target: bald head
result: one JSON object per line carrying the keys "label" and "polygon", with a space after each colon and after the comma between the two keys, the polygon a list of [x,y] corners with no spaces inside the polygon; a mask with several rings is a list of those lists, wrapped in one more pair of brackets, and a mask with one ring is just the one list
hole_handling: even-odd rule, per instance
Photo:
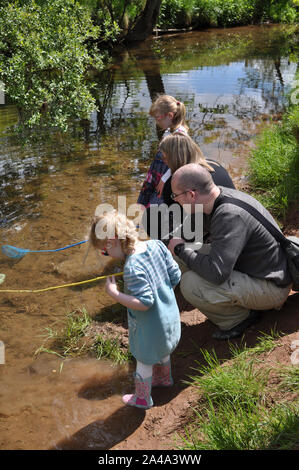
{"label": "bald head", "polygon": [[179,168],[174,174],[172,178],[173,183],[180,191],[184,191],[190,189],[197,190],[200,194],[205,195],[209,195],[215,187],[212,177],[209,171],[205,168],[198,164],[190,163],[192,164],[187,164]]}

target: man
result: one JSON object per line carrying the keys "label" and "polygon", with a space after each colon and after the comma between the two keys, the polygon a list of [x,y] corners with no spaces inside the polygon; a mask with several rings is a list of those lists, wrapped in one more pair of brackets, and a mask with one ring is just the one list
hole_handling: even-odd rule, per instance
{"label": "man", "polygon": [[288,296],[292,285],[285,255],[280,245],[266,229],[252,216],[245,210],[233,204],[225,202],[216,207],[218,198],[223,195],[243,200],[259,210],[271,222],[278,227],[271,215],[256,199],[240,191],[215,185],[209,172],[198,164],[188,164],[178,169],[174,174],[172,180],[172,199],[182,205],[187,204],[191,213],[201,210],[204,218],[205,228],[209,229],[211,240],[210,246],[204,244],[199,251],[191,250],[183,239],[172,239],[168,247],[179,263],[183,272],[180,286],[183,296],[220,328],[212,336],[217,339],[230,339],[240,336],[246,328],[258,321],[261,310],[280,309]]}

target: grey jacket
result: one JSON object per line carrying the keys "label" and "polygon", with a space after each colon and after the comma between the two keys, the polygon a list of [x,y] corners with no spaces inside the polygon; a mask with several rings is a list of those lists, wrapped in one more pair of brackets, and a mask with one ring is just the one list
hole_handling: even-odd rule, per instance
{"label": "grey jacket", "polygon": [[[285,286],[291,283],[291,278],[287,266],[286,258],[280,245],[266,229],[252,216],[246,210],[229,203],[222,203],[208,216],[204,216],[205,227],[209,229],[212,241],[210,254],[205,255],[186,247],[181,250],[179,257],[186,263],[189,268],[213,284],[220,285],[228,279],[232,271],[236,270],[247,274],[252,277],[273,281],[278,286]],[[274,225],[279,228],[272,216],[256,199],[249,195],[234,189],[219,187],[222,194],[243,200],[257,209]]]}

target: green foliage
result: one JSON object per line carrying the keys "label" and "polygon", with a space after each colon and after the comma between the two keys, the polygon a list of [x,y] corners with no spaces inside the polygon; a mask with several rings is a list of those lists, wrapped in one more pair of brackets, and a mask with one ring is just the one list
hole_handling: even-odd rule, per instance
{"label": "green foliage", "polygon": [[290,23],[294,22],[298,19],[298,15],[296,5],[298,6],[298,0],[198,0],[163,0],[161,6],[159,21],[158,26],[162,28],[185,27],[191,25],[204,27],[207,26],[225,27],[239,25],[244,25],[256,22],[269,20],[275,22],[283,22]]}
{"label": "green foliage", "polygon": [[196,6],[197,0],[163,0],[160,8],[160,12],[158,26],[165,28],[181,28],[190,26],[197,10],[196,11]]}
{"label": "green foliage", "polygon": [[291,204],[297,200],[299,192],[299,153],[298,149],[299,135],[299,113],[297,108],[293,107],[284,116],[282,123],[275,124],[261,133],[256,142],[256,146],[249,161],[250,167],[250,181],[255,194],[272,213],[279,217],[285,217],[287,210]]}
{"label": "green foliage", "polygon": [[92,15],[93,21],[100,29],[100,37],[113,42],[122,38],[124,38],[127,33],[135,24],[143,10],[145,5],[145,0],[78,0],[81,4],[88,7]]}
{"label": "green foliage", "polygon": [[213,0],[208,2],[205,0],[198,0],[197,5],[199,19],[198,17],[199,24],[217,26],[228,26],[248,24],[252,21],[254,10],[254,2],[251,0]]}
{"label": "green foliage", "polygon": [[295,9],[293,5],[293,1],[283,0],[279,0],[281,1],[272,1],[269,10],[269,18],[271,18],[274,22],[278,22],[291,23],[296,21],[297,17],[296,9]]}
{"label": "green foliage", "polygon": [[27,0],[23,6],[17,1],[0,8],[0,80],[4,82],[6,92],[19,107],[21,124],[31,127],[42,124],[67,129],[69,119],[80,118],[88,118],[95,107],[95,102],[92,96],[90,86],[86,79],[87,68],[91,66],[99,68],[103,65],[100,56],[88,51],[86,41],[99,36],[99,29],[92,24],[88,11],[73,0],[55,0],[39,4],[33,0]]}

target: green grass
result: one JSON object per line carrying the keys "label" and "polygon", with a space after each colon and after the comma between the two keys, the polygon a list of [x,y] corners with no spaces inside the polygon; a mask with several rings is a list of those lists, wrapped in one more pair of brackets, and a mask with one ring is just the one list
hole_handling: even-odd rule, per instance
{"label": "green grass", "polygon": [[249,161],[250,170],[249,173],[251,190],[254,196],[261,201],[266,208],[274,215],[280,218],[285,219],[288,209],[298,200],[299,190],[299,112],[297,108],[293,107],[285,114],[281,123],[273,124],[267,129],[260,134],[256,141],[256,148],[252,151],[252,155]]}
{"label": "green grass", "polygon": [[278,332],[275,328],[272,328],[270,334],[262,332],[257,338],[257,344],[253,347],[249,348],[246,346],[246,342],[243,346],[241,342],[240,346],[232,344],[231,342],[230,346],[230,350],[232,357],[241,357],[245,358],[255,356],[256,359],[259,354],[265,353],[269,353],[276,347],[281,343],[276,342],[283,334],[282,332]]}
{"label": "green grass", "polygon": [[[44,335],[45,339],[42,345],[35,351],[35,355],[43,353],[53,354],[62,358],[84,356],[88,355],[100,359],[108,359],[115,363],[120,364],[128,362],[132,359],[132,356],[127,348],[123,347],[118,337],[114,336],[104,337],[98,334],[91,344],[85,334],[87,327],[91,324],[92,319],[88,314],[85,309],[80,309],[70,313],[66,317],[66,321],[61,331],[50,328],[45,328],[46,334]],[[105,308],[104,317],[107,317],[108,312]],[[49,342],[51,344],[46,346]],[[110,316],[111,319],[111,311]]]}
{"label": "green grass", "polygon": [[291,391],[298,392],[299,390],[299,368],[295,366],[284,367],[280,372],[281,380],[280,388],[286,388]]}
{"label": "green grass", "polygon": [[95,341],[91,349],[94,353],[98,359],[108,359],[112,361],[117,364],[121,364],[126,363],[131,361],[133,357],[128,349],[122,348],[118,337],[104,338],[102,336],[98,336]]}
{"label": "green grass", "polygon": [[254,367],[255,363],[253,359],[245,361],[242,357],[236,357],[233,366],[226,364],[220,366],[220,364],[216,365],[216,361],[215,357],[206,352],[206,360],[208,360],[208,366],[199,367],[198,371],[200,375],[193,377],[193,385],[197,387],[210,399],[213,404],[229,403],[237,407],[241,405],[246,408],[250,408],[255,405],[262,397],[264,387],[268,379],[268,371],[258,370]]}
{"label": "green grass", "polygon": [[[214,351],[201,350],[205,361],[204,365],[199,364],[189,384],[197,389],[199,393],[198,403],[194,410],[193,422],[185,429],[184,435],[180,436],[181,443],[178,447],[182,449],[197,450],[249,450],[272,449],[292,449],[299,441],[298,437],[299,429],[299,377],[298,368],[289,366],[274,367],[266,364],[260,355],[270,351],[280,344],[277,332],[270,335],[263,335],[255,348],[238,348],[231,346],[232,358],[228,361],[224,362],[219,359]],[[279,384],[274,390],[269,379],[270,373]],[[287,394],[294,392],[295,399],[290,403]],[[279,399],[273,399],[273,394],[280,390]]]}
{"label": "green grass", "polygon": [[[88,315],[85,309],[80,310],[69,313],[66,317],[66,321],[62,331],[54,330],[51,328],[45,328],[46,333],[44,343],[35,353],[36,355],[45,352],[51,354],[55,354],[61,357],[74,357],[82,354],[86,349],[86,343],[82,339],[85,330],[92,320]],[[44,345],[49,342],[52,342],[51,348]]]}
{"label": "green grass", "polygon": [[259,406],[254,407],[247,407],[241,406],[237,408],[231,403],[221,403],[216,407],[209,399],[206,415],[197,412],[197,419],[196,428],[200,429],[200,433],[193,432],[189,434],[183,439],[184,444],[183,449],[187,450],[251,450],[290,449],[298,442],[299,422],[299,414],[298,407],[291,405],[278,405],[271,409]]}

